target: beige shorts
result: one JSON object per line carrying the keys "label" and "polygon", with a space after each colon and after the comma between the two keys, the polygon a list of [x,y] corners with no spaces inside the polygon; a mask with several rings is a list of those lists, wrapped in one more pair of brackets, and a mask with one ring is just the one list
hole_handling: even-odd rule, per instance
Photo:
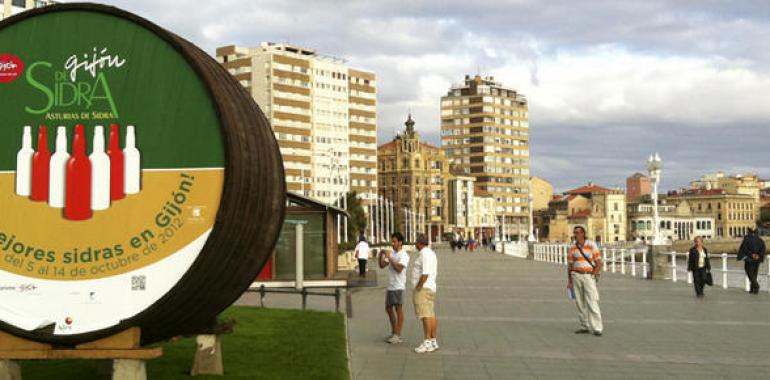
{"label": "beige shorts", "polygon": [[418,318],[435,318],[434,303],[435,294],[432,290],[425,288],[420,289],[422,290],[414,292],[414,301],[415,311]]}

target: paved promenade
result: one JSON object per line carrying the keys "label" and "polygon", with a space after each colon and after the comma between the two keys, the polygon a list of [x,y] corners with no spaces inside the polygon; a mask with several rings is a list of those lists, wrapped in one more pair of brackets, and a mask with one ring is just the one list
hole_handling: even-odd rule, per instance
{"label": "paved promenade", "polygon": [[354,379],[422,379],[619,378],[693,378],[770,378],[770,297],[766,294],[750,295],[738,289],[707,288],[704,302],[697,300],[690,284],[643,280],[607,273],[600,282],[601,304],[605,328],[603,337],[572,334],[577,327],[576,310],[573,302],[567,300],[565,290],[565,266],[513,258],[490,252],[453,254],[450,250],[438,250],[439,268],[437,303],[439,351],[427,354],[415,354],[412,349],[421,341],[422,334],[411,305],[411,291],[407,293],[406,318],[404,332],[407,343],[391,346],[382,340],[390,333],[384,307],[385,271],[378,272],[379,288],[356,290],[353,296],[354,317],[349,320],[349,338]]}

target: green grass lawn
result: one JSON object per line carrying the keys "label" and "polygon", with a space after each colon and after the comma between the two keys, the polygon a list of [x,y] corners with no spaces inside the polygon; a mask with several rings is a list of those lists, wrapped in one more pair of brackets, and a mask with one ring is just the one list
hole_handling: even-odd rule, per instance
{"label": "green grass lawn", "polygon": [[[155,379],[349,379],[344,328],[344,315],[336,313],[255,308],[234,306],[223,312],[222,319],[236,319],[234,334],[225,335],[222,342],[225,376],[189,376],[195,349],[195,338],[187,338],[161,344],[164,352],[162,357],[148,361],[148,379]],[[78,380],[99,378],[94,361],[58,360],[54,361],[22,361],[22,375],[25,380],[43,379]]]}

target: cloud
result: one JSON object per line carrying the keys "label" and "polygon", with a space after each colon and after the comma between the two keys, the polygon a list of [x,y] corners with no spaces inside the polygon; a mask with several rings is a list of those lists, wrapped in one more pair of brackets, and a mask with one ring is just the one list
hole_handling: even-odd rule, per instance
{"label": "cloud", "polygon": [[770,179],[770,151],[766,150],[770,111],[770,4],[760,1],[727,2],[716,0],[695,2],[668,0],[625,2],[605,0],[583,1],[490,0],[362,1],[185,1],[115,0],[108,3],[131,10],[192,41],[213,55],[215,47],[231,44],[255,46],[264,41],[289,42],[315,49],[318,53],[345,58],[351,66],[375,71],[378,76],[378,118],[380,143],[391,139],[411,110],[419,132],[431,143],[439,144],[439,101],[453,83],[461,82],[465,74],[494,75],[498,81],[523,93],[529,100],[533,173],[552,181],[558,190],[580,185],[589,180],[609,186],[624,185],[625,176],[644,170],[644,160],[650,152],[659,151],[665,160],[664,188],[681,186],[707,172],[722,170],[729,172],[752,171]]}

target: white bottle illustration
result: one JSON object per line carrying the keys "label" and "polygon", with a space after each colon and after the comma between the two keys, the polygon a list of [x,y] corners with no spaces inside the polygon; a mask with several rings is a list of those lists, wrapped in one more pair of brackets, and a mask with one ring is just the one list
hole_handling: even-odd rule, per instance
{"label": "white bottle illustration", "polygon": [[16,171],[15,175],[16,185],[16,194],[20,196],[30,196],[31,192],[31,164],[34,151],[32,148],[31,126],[25,126],[23,130],[22,146],[17,154]]}
{"label": "white bottle illustration", "polygon": [[136,146],[134,126],[129,125],[127,128],[124,151],[125,167],[125,194],[135,194],[140,192],[141,188],[141,176],[140,153]]}
{"label": "white bottle illustration", "polygon": [[110,161],[108,156],[105,152],[105,145],[104,130],[103,126],[96,126],[95,128],[92,153],[89,157],[92,169],[91,189],[91,210],[107,210],[110,206]]}
{"label": "white bottle illustration", "polygon": [[50,161],[49,190],[49,206],[56,208],[63,208],[65,204],[65,194],[66,164],[70,157],[67,151],[67,144],[66,127],[60,125],[57,129],[55,152],[52,156]]}

